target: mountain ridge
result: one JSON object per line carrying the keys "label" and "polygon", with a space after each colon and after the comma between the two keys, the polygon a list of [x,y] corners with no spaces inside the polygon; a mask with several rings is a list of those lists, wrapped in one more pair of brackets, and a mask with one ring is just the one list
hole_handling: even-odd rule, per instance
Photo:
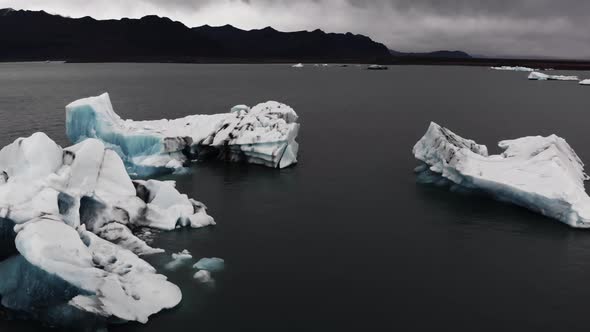
{"label": "mountain ridge", "polygon": [[366,36],[349,33],[327,33],[318,29],[311,31],[282,32],[270,27],[260,29],[244,30],[228,25],[213,27],[206,25],[192,28],[172,19],[155,15],[149,15],[139,18],[130,18],[98,20],[88,16],[80,18],[72,18],[40,11],[17,10],[6,8],[0,10],[0,29],[10,32],[0,34],[0,61],[39,60],[63,60],[76,62],[95,61],[135,61],[194,62],[237,59],[255,61],[303,61],[320,60],[370,62],[389,57],[389,51],[386,46]]}

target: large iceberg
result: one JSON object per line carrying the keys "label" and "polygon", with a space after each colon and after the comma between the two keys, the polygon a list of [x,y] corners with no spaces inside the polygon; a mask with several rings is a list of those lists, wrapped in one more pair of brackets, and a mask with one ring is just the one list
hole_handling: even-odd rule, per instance
{"label": "large iceberg", "polygon": [[531,72],[528,77],[529,80],[539,80],[543,81],[548,80],[571,81],[579,81],[579,78],[576,76],[553,75],[548,75],[543,73],[537,72]]}
{"label": "large iceberg", "polygon": [[583,80],[582,80],[578,83],[581,85],[590,85],[590,79],[585,79]]}
{"label": "large iceberg", "polygon": [[497,67],[492,67],[490,68],[494,70],[505,71],[512,71],[527,72],[531,72],[535,71],[535,69],[526,67],[518,66],[501,66]]}
{"label": "large iceberg", "polygon": [[501,155],[489,155],[485,146],[459,136],[444,127],[431,123],[426,133],[413,148],[414,156],[425,164],[415,170],[420,178],[436,183],[448,183],[460,189],[475,190],[489,194],[499,200],[516,204],[560,221],[573,227],[586,228],[590,227],[590,198],[585,191],[583,182],[589,178],[584,171],[582,162],[565,140],[555,135],[546,137],[534,136],[502,141],[498,144],[504,151]]}
{"label": "large iceberg", "polygon": [[80,142],[87,138],[98,138],[118,153],[125,162],[131,175],[145,176],[182,169],[189,164],[191,160],[202,159],[213,155],[225,160],[236,161],[245,161],[277,168],[284,168],[297,162],[298,144],[295,140],[299,130],[298,117],[294,110],[286,105],[271,101],[251,107],[243,105],[233,107],[229,113],[210,115],[193,115],[173,120],[139,121],[123,120],[114,112],[108,93],[98,96],[78,100],[66,106],[66,129],[69,139],[73,142]]}
{"label": "large iceberg", "polygon": [[0,263],[0,297],[2,306],[20,313],[61,324],[69,320],[89,316],[120,320],[146,322],[149,315],[176,305],[181,299],[181,291],[137,255],[162,252],[154,248],[133,234],[132,228],[149,227],[168,230],[184,226],[201,227],[215,223],[202,204],[176,191],[173,182],[150,181],[132,181],[118,155],[97,139],[87,139],[73,146],[63,149],[43,133],[36,133],[27,138],[20,138],[0,150],[0,237],[5,260]]}

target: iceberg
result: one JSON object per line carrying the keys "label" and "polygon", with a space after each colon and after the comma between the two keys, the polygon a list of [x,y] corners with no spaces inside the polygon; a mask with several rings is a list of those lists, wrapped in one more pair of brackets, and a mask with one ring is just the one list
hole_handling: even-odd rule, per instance
{"label": "iceberg", "polygon": [[584,164],[564,139],[554,135],[546,137],[532,136],[509,140],[501,141],[498,146],[504,150],[500,155],[488,155],[487,147],[462,137],[435,123],[431,123],[426,133],[416,144],[413,149],[414,157],[424,163],[416,169],[419,179],[423,179],[427,182],[441,185],[450,184],[456,189],[483,192],[501,201],[512,203],[539,213],[576,228],[590,228],[590,198],[585,192],[584,181],[589,179],[584,170]]}
{"label": "iceberg", "polygon": [[590,85],[590,79],[585,79],[583,80],[582,80],[578,83],[581,85]]}
{"label": "iceberg", "polygon": [[305,66],[301,63],[297,63],[297,64],[292,65],[292,68],[302,68]]}
{"label": "iceberg", "polygon": [[579,78],[576,76],[553,75],[548,75],[543,73],[535,72],[531,72],[528,77],[529,80],[538,80],[542,81],[549,80],[570,81],[579,81]]}
{"label": "iceberg", "polygon": [[372,64],[374,65],[369,65],[367,68],[367,70],[388,70],[388,67],[383,65],[382,65]]}
{"label": "iceberg", "polygon": [[298,117],[294,110],[288,106],[274,101],[259,104],[251,108],[244,105],[234,106],[229,113],[210,115],[193,115],[173,120],[139,121],[123,120],[114,112],[108,93],[98,96],[78,100],[66,106],[66,134],[72,142],[78,143],[88,138],[100,139],[123,159],[130,174],[141,177],[178,171],[194,160],[201,160],[211,156],[230,161],[243,161],[275,168],[284,168],[297,163],[298,144],[295,140],[299,131]]}
{"label": "iceberg", "polygon": [[531,72],[535,71],[535,69],[526,67],[518,66],[501,66],[497,67],[492,67],[490,68],[494,70],[505,71],[510,71],[527,72]]}
{"label": "iceberg", "polygon": [[145,322],[150,315],[178,304],[181,298],[180,290],[138,256],[164,251],[151,247],[132,232],[134,228],[145,227],[167,230],[185,226],[198,227],[215,224],[203,204],[189,198],[176,190],[172,181],[132,181],[118,155],[97,139],[88,139],[68,148],[62,148],[43,133],[36,133],[26,138],[20,138],[0,150],[0,237],[2,241],[4,259],[0,264],[0,299],[3,307],[38,318],[59,323],[88,316],[119,320]]}

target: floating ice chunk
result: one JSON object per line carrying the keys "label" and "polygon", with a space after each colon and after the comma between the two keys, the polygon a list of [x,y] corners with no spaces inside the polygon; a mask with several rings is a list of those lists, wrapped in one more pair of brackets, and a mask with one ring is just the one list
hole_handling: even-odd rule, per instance
{"label": "floating ice chunk", "polygon": [[584,190],[584,181],[589,178],[584,172],[583,163],[565,140],[555,135],[546,137],[534,136],[502,141],[498,145],[505,150],[502,154],[488,156],[486,147],[461,137],[432,122],[426,133],[412,149],[416,158],[428,165],[428,169],[424,168],[417,169],[418,173],[429,172],[437,174],[460,187],[482,191],[491,195],[499,200],[516,204],[560,221],[573,227],[590,228],[590,198]]}
{"label": "floating ice chunk", "polygon": [[590,79],[585,79],[583,80],[582,80],[578,83],[581,85],[590,85]]}
{"label": "floating ice chunk", "polygon": [[175,260],[183,260],[192,259],[192,256],[188,250],[184,249],[184,250],[178,253],[174,253],[172,254],[172,258]]}
{"label": "floating ice chunk", "polygon": [[209,283],[214,282],[214,280],[211,276],[211,274],[209,271],[203,270],[199,270],[194,274],[193,278],[202,283]]}
{"label": "floating ice chunk", "polygon": [[109,241],[114,242],[139,254],[147,254],[161,251],[150,247],[131,232],[130,227],[141,226],[170,230],[178,226],[186,226],[201,227],[215,223],[208,214],[204,205],[181,194],[176,190],[173,183],[153,180],[133,183],[126,172],[123,162],[115,152],[106,148],[100,140],[89,139],[63,150],[43,133],[37,133],[27,138],[20,138],[0,151],[0,172],[6,180],[0,183],[0,217],[9,219],[17,225],[45,215],[59,215],[68,226],[75,227],[85,225],[86,229]]}
{"label": "floating ice chunk", "polygon": [[174,270],[178,268],[187,262],[191,259],[192,259],[192,256],[189,251],[185,249],[186,250],[180,251],[182,252],[174,253],[172,254],[172,258],[173,260],[166,264],[165,268],[169,270]]}
{"label": "floating ice chunk", "polygon": [[95,315],[109,319],[114,318],[129,321],[147,322],[149,316],[163,309],[176,306],[181,301],[181,293],[179,288],[166,280],[166,277],[157,274],[154,268],[131,252],[107,241],[103,240],[81,227],[77,230],[67,225],[57,216],[44,216],[28,222],[21,227],[15,239],[17,249],[22,256],[16,256],[0,263],[0,277],[6,281],[0,284],[0,295],[3,305],[9,308],[30,314],[34,317],[41,310],[58,310],[67,306],[80,312]]}
{"label": "floating ice chunk", "polygon": [[224,260],[220,258],[214,258],[204,258],[200,259],[197,263],[193,265],[193,268],[196,268],[202,270],[206,270],[212,272],[217,272],[223,270],[224,266]]}
{"label": "floating ice chunk", "polygon": [[527,72],[531,72],[535,71],[535,69],[526,67],[518,66],[501,66],[497,67],[492,67],[490,68],[494,70],[507,71],[512,71]]}
{"label": "floating ice chunk", "polygon": [[80,142],[87,138],[98,138],[119,154],[128,168],[128,173],[140,176],[147,176],[159,173],[168,173],[181,169],[195,159],[204,159],[212,156],[231,161],[243,161],[278,168],[287,167],[297,162],[298,145],[296,139],[299,128],[295,111],[287,105],[271,101],[250,108],[244,105],[234,106],[229,113],[210,115],[195,115],[173,120],[139,121],[123,120],[113,110],[109,97],[106,93],[99,96],[78,100],[66,106],[66,132],[71,141]]}
{"label": "floating ice chunk", "polygon": [[548,80],[572,81],[579,81],[579,78],[576,76],[553,75],[548,75],[543,73],[537,72],[531,72],[528,77],[529,80],[539,80],[543,81]]}
{"label": "floating ice chunk", "polygon": [[305,66],[301,63],[298,63],[291,66],[294,68],[302,68]]}

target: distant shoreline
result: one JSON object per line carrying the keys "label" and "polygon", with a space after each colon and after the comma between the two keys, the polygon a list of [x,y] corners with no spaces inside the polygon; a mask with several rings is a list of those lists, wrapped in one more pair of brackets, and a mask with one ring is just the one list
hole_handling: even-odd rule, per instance
{"label": "distant shoreline", "polygon": [[27,59],[18,58],[14,59],[0,59],[0,63],[34,63],[41,64],[46,63],[50,64],[69,63],[166,63],[189,64],[286,64],[301,63],[310,65],[315,64],[344,64],[361,65],[378,64],[395,66],[398,65],[421,65],[444,66],[472,66],[481,67],[504,66],[521,66],[539,69],[572,70],[590,70],[590,61],[577,60],[529,59],[495,59],[489,58],[447,59],[412,57],[396,57],[381,59],[374,59],[374,61],[360,61],[357,59],[324,59],[320,58],[314,59],[267,59],[263,60],[255,59],[223,58],[219,59],[203,58],[172,58],[149,57],[141,58],[131,57],[132,58],[94,59],[45,60],[31,58]]}

